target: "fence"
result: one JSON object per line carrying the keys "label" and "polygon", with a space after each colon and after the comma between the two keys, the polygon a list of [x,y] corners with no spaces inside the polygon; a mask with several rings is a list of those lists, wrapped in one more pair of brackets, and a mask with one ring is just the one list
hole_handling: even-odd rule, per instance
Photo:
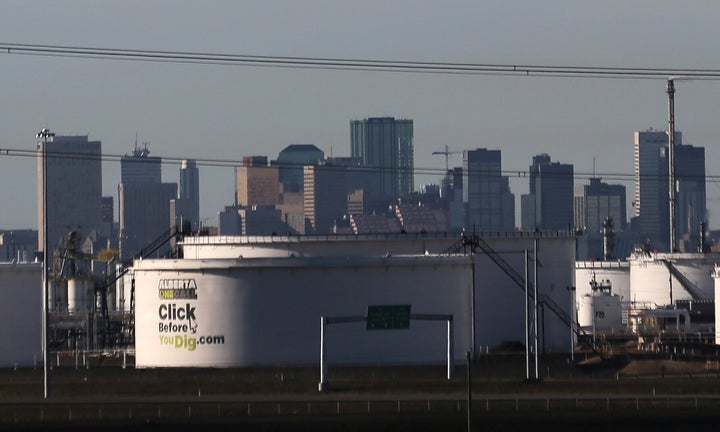
{"label": "fence", "polygon": [[[131,401],[35,402],[6,402],[0,405],[0,424],[34,424],[46,422],[160,421],[181,422],[185,420],[234,419],[253,417],[297,416],[322,416],[407,414],[416,415],[427,414],[446,415],[465,414],[467,409],[467,401],[463,399],[355,399],[341,400],[317,399],[316,400],[220,401]],[[715,411],[720,409],[720,396],[614,396],[608,397],[512,397],[472,399],[473,416],[482,417],[483,413],[496,412],[576,412],[689,411]]]}

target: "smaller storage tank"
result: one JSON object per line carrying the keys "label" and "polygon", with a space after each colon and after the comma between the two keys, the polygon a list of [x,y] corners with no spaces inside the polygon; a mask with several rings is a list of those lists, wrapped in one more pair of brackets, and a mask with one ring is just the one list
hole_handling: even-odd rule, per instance
{"label": "smaller storage tank", "polygon": [[590,283],[592,292],[582,297],[578,308],[578,320],[581,328],[587,332],[612,330],[622,328],[621,298],[619,295],[612,294],[612,286],[609,280],[602,281],[598,282],[593,278]]}
{"label": "smaller storage tank", "polygon": [[81,313],[85,312],[88,283],[85,279],[79,278],[70,278],[67,282],[67,299],[68,311],[70,314]]}

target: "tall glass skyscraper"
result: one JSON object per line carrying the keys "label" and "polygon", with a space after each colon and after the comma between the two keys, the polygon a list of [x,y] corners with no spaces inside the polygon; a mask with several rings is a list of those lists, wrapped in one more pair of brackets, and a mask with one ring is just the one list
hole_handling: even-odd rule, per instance
{"label": "tall glass skyscraper", "polygon": [[351,121],[351,156],[358,158],[362,161],[362,166],[373,171],[372,180],[365,188],[365,193],[369,200],[381,208],[388,204],[394,204],[401,195],[413,192],[414,184],[413,121],[408,119],[397,119],[390,117],[382,117]]}
{"label": "tall glass skyscraper", "polygon": [[[87,136],[55,136],[53,140],[47,142],[47,173],[44,169],[42,154],[45,143],[41,141],[37,143],[38,159],[38,226],[43,227],[44,204],[42,194],[43,177],[47,175],[47,229],[49,253],[55,250],[69,230],[80,229],[83,236],[90,234],[92,230],[102,231],[102,174],[101,141],[89,141]],[[44,234],[41,228],[38,235],[38,252],[44,249]]]}
{"label": "tall glass skyscraper", "polygon": [[183,224],[189,223],[192,229],[198,229],[200,221],[199,173],[195,160],[183,160],[180,167],[178,197],[175,204],[176,224],[181,217]]}
{"label": "tall glass skyscraper", "polygon": [[501,163],[501,154],[500,150],[477,149],[465,151],[463,155],[463,170],[465,177],[464,200],[467,206],[467,219],[466,228],[482,231],[515,230],[514,203],[514,196],[510,191],[508,177],[502,176]]}
{"label": "tall glass skyscraper", "polygon": [[118,185],[120,238],[120,257],[124,260],[130,259],[149,243],[168,230],[171,224],[170,201],[177,197],[177,183],[161,183],[161,159],[157,157],[150,157],[147,148],[140,150],[136,147],[131,156],[124,156],[121,160],[121,176],[122,182]]}
{"label": "tall glass skyscraper", "polygon": [[574,170],[573,165],[556,162],[551,162],[550,155],[542,154],[533,157],[533,164],[529,167],[530,175],[529,184],[530,194],[522,196],[522,227],[527,230],[538,229],[566,229],[574,227],[574,201],[573,192]]}
{"label": "tall glass skyscraper", "polygon": [[[633,225],[633,230],[643,238],[650,241],[657,250],[667,250],[669,246],[669,200],[668,181],[669,165],[667,151],[669,143],[667,131],[650,131],[634,132],[635,162],[635,212],[637,217]],[[707,215],[706,207],[705,158],[704,148],[682,144],[682,134],[678,131],[675,136],[675,150],[674,154],[676,185],[676,225],[677,244],[686,243],[681,247],[689,251],[695,251],[694,245],[699,241],[700,224],[706,221]]]}

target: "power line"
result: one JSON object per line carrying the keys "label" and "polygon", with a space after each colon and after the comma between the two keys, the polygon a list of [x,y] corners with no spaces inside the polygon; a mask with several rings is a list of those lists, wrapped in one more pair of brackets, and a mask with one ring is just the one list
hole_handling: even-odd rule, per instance
{"label": "power line", "polygon": [[[125,155],[113,154],[91,154],[72,152],[60,152],[49,150],[47,154],[48,159],[87,160],[98,160],[102,162],[119,162],[124,158],[132,162],[148,160]],[[174,157],[159,157],[161,163],[168,165],[181,165],[182,161],[189,160],[194,160],[197,166],[228,168],[244,167],[244,160]],[[325,171],[346,171],[360,173],[399,173],[407,170],[399,167],[387,167],[332,165],[320,165]],[[573,180],[586,180],[592,178],[602,178],[606,180],[624,181],[626,182],[636,180],[635,173],[603,172],[592,172],[574,171]],[[39,158],[37,150],[0,148],[0,156],[13,157]],[[449,173],[445,169],[428,167],[414,167],[412,170],[415,175],[436,175],[442,177]],[[494,172],[500,175],[512,178],[530,178],[531,174],[529,170],[502,170]],[[306,164],[273,161],[272,167],[302,169]],[[640,176],[640,180],[648,180],[667,181],[669,175],[645,174]],[[720,175],[705,174],[706,182],[720,183]],[[542,178],[561,178],[567,175],[559,173],[543,173]],[[467,170],[463,169],[463,174],[485,175],[488,171],[478,170]],[[694,176],[683,176],[683,180],[702,179],[701,175]]]}
{"label": "power line", "polygon": [[361,71],[487,75],[586,78],[629,79],[665,79],[669,76],[675,76],[701,79],[720,80],[720,69],[676,68],[608,67],[585,66],[548,65],[473,63],[345,58],[326,57],[278,56],[178,51],[143,50],[53,45],[0,43],[0,52],[8,54],[17,54],[37,56],[49,56],[111,60],[148,61],[194,64],[287,68],[322,69]]}

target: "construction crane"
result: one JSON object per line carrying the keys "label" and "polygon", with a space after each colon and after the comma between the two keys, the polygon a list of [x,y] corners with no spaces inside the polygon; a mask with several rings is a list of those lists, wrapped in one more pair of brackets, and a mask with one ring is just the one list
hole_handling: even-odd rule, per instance
{"label": "construction crane", "polygon": [[436,151],[431,154],[434,155],[443,155],[445,156],[446,166],[446,172],[449,171],[449,155],[452,154],[462,153],[462,151],[449,151],[449,148],[447,144],[444,151]]}

